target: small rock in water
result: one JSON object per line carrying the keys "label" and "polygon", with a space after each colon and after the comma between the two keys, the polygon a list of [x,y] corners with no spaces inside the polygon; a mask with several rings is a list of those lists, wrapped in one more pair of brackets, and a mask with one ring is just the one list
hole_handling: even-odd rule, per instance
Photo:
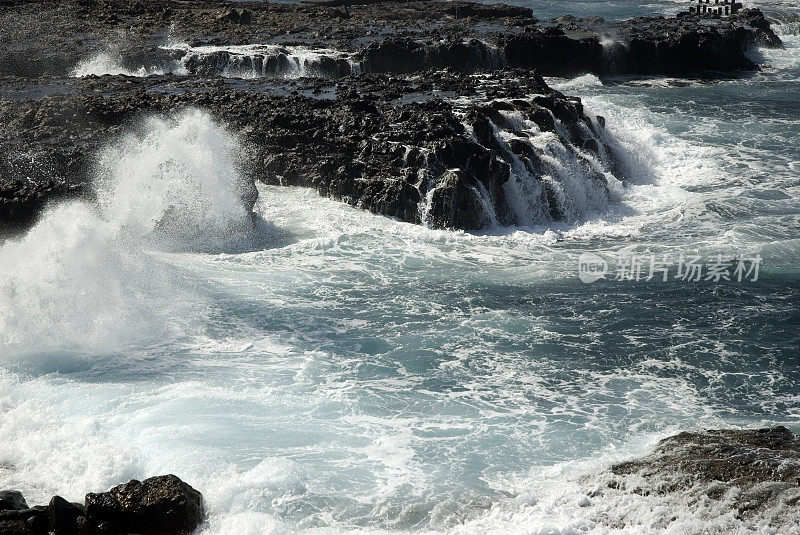
{"label": "small rock in water", "polygon": [[606,120],[604,116],[600,115],[596,115],[596,120],[598,124],[601,128],[605,128],[606,124]]}

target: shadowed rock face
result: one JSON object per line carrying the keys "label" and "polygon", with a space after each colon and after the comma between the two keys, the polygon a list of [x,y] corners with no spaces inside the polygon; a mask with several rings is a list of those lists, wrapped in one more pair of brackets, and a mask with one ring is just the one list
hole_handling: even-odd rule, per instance
{"label": "shadowed rock face", "polygon": [[0,491],[0,510],[21,510],[29,508],[23,496],[20,492],[8,490],[9,491]]}
{"label": "shadowed rock face", "polygon": [[578,19],[568,15],[551,20],[566,34],[593,34],[598,36],[603,44],[601,65],[590,70],[601,75],[628,74],[667,75],[682,76],[711,71],[754,70],[759,67],[745,56],[744,52],[753,46],[782,47],[781,41],[771,29],[762,12],[757,9],[746,9],[731,17],[723,19],[690,17],[674,18],[637,18],[620,22],[609,22],[599,18]]}
{"label": "shadowed rock face", "polygon": [[[503,71],[477,77],[439,71],[407,76],[368,75],[344,79],[336,86],[301,81],[286,87],[241,85],[237,82],[176,80],[171,77],[102,77],[67,81],[76,90],[31,101],[8,102],[0,107],[0,120],[8,127],[0,137],[0,144],[10,155],[7,172],[17,180],[0,184],[0,201],[21,225],[47,199],[56,195],[89,194],[94,156],[101,147],[135,125],[137,117],[152,113],[165,113],[192,106],[208,110],[240,135],[247,150],[242,170],[249,176],[265,183],[313,187],[321,193],[371,211],[415,223],[424,222],[437,227],[477,229],[487,224],[527,224],[534,218],[567,221],[576,216],[559,201],[559,184],[541,178],[560,173],[529,138],[542,135],[585,175],[601,203],[607,194],[604,172],[613,170],[613,156],[602,140],[601,127],[585,115],[579,100],[550,89],[534,71]],[[515,203],[519,187],[526,187],[525,196],[541,213],[532,214]]]}
{"label": "shadowed rock face", "polygon": [[[701,432],[684,432],[661,441],[650,455],[613,466],[610,471],[617,476],[639,476],[635,485],[625,489],[634,493],[664,495],[696,489],[712,500],[718,500],[725,496],[731,499],[738,519],[762,513],[768,508],[780,503],[793,507],[800,507],[800,437],[784,427],[779,426],[771,429],[745,430],[713,430]],[[625,484],[623,480],[613,480],[611,484],[618,487]]]}

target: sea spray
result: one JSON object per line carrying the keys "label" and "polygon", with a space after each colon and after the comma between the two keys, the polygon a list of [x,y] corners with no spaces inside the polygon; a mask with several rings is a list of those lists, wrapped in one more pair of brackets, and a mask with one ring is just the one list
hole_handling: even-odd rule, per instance
{"label": "sea spray", "polygon": [[163,252],[241,249],[243,244],[252,244],[256,231],[251,207],[255,197],[237,169],[238,140],[203,111],[189,110],[169,118],[148,118],[141,125],[140,130],[112,143],[98,158],[97,202],[72,201],[49,207],[36,225],[19,240],[6,242],[0,249],[0,351],[4,358],[36,353],[40,359],[19,362],[22,366],[48,372],[78,365],[64,362],[57,351],[81,349],[87,352],[114,352],[130,344],[145,344],[152,340],[172,340],[193,330],[202,315],[204,298],[200,287],[161,259]]}
{"label": "sea spray", "polygon": [[257,195],[253,182],[242,177],[238,159],[243,152],[236,137],[220,126],[205,112],[193,109],[170,118],[148,118],[133,132],[104,150],[99,158],[97,192],[99,205],[107,221],[122,232],[169,250],[224,250],[232,245],[241,245],[241,240],[251,236],[254,230],[251,209]]}
{"label": "sea spray", "polygon": [[219,76],[237,78],[256,78],[265,77],[289,79],[303,77],[338,78],[360,72],[360,64],[348,54],[334,49],[266,44],[215,46],[211,45],[193,46],[185,44],[170,44],[161,48],[182,55],[179,61],[181,71],[189,74],[205,76]]}
{"label": "sea spray", "polygon": [[82,60],[74,67],[70,73],[71,76],[78,77],[112,75],[119,75],[141,77],[153,75],[161,75],[167,73],[180,74],[184,74],[181,64],[177,62],[172,62],[168,65],[160,67],[152,65],[148,66],[141,65],[137,68],[130,68],[126,66],[122,56],[118,50],[112,48],[100,51]]}

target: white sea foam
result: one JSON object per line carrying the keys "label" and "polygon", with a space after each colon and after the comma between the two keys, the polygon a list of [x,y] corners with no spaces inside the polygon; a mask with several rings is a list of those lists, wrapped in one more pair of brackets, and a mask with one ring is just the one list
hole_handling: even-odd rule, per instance
{"label": "white sea foam", "polygon": [[581,89],[589,87],[597,87],[603,85],[602,81],[594,74],[584,74],[584,75],[569,79],[549,79],[548,82],[551,87],[560,91]]}
{"label": "white sea foam", "polygon": [[50,364],[46,352],[83,346],[92,350],[114,351],[123,343],[142,337],[174,336],[175,322],[168,319],[169,304],[162,311],[152,306],[156,302],[174,303],[181,299],[180,278],[153,258],[138,252],[108,229],[107,223],[97,209],[83,202],[70,202],[49,209],[22,240],[5,244],[0,250],[0,344],[4,361],[20,351],[39,354],[37,362],[25,361],[26,366],[52,366],[52,370],[71,366],[57,358]]}
{"label": "white sea foam", "polygon": [[[667,500],[606,491],[601,495],[586,495],[603,484],[603,470],[611,463],[649,450],[657,439],[697,422],[714,427],[726,424],[706,393],[691,382],[692,374],[708,374],[702,385],[721,381],[716,360],[708,369],[688,363],[679,349],[672,360],[656,356],[631,365],[592,370],[549,355],[560,347],[568,354],[586,349],[552,317],[538,310],[486,306],[487,300],[463,290],[493,278],[531,295],[545,291],[558,300],[558,289],[541,283],[537,265],[557,270],[561,253],[536,248],[538,234],[479,235],[434,230],[377,216],[297,188],[264,187],[258,211],[295,235],[284,247],[235,255],[174,255],[185,278],[205,278],[225,312],[202,320],[209,331],[193,334],[165,352],[152,351],[139,363],[127,360],[109,373],[98,370],[32,378],[21,374],[0,375],[0,422],[0,467],[0,485],[20,488],[37,504],[56,492],[78,501],[87,490],[102,490],[128,478],[174,472],[203,492],[210,516],[200,533],[563,533],[617,534],[698,533],[703,526],[722,527],[734,533],[748,524],[734,521],[724,503],[709,507],[681,494]],[[577,311],[574,320],[588,330],[605,328],[618,310]],[[536,344],[543,351],[530,354],[527,344]],[[388,339],[385,349],[366,347]],[[394,325],[407,316],[400,333]],[[454,295],[441,294],[450,284]]]}
{"label": "white sea foam", "polygon": [[[203,113],[153,121],[106,151],[99,206],[78,201],[50,209],[29,236],[0,248],[0,364],[5,367],[15,351],[42,348],[20,373],[0,372],[0,487],[21,488],[32,503],[43,503],[56,492],[72,500],[129,479],[173,472],[203,491],[210,516],[200,533],[537,533],[574,534],[751,533],[793,534],[794,529],[737,521],[725,501],[710,503],[689,492],[666,498],[618,492],[602,486],[608,464],[648,451],[658,439],[692,425],[727,426],[734,418],[782,413],[798,421],[796,384],[768,353],[769,366],[750,369],[759,354],[741,333],[778,305],[763,293],[741,303],[754,310],[741,324],[716,293],[709,306],[693,303],[673,322],[658,323],[673,309],[661,307],[653,322],[641,322],[643,306],[661,306],[630,291],[577,290],[570,239],[583,248],[589,240],[631,236],[632,245],[675,247],[731,243],[704,205],[738,192],[723,158],[765,174],[763,187],[776,187],[765,153],[742,161],[738,152],[670,134],[660,116],[626,93],[619,100],[603,95],[584,98],[588,112],[606,116],[609,143],[623,152],[628,186],[588,221],[471,233],[436,230],[380,217],[298,188],[263,187],[257,210],[284,234],[275,248],[235,254],[220,237],[239,226],[234,167],[238,146]],[[227,254],[173,253],[204,248],[205,240],[185,226],[208,229],[209,240]],[[794,263],[796,240],[775,240],[770,249]],[[692,139],[716,133],[715,124],[690,121]],[[171,189],[203,192],[203,199],[172,198]],[[707,320],[719,337],[695,326]],[[714,317],[690,316],[696,305]],[[789,210],[785,227],[797,223]],[[605,90],[589,82],[586,91]],[[114,182],[115,175],[136,187]]]}
{"label": "white sea foam", "polygon": [[784,49],[768,48],[759,48],[751,49],[748,53],[750,57],[759,63],[764,64],[765,76],[773,78],[777,77],[789,81],[800,81],[800,22],[777,25],[774,27],[784,44]]}
{"label": "white sea foam", "polygon": [[[270,44],[218,46],[212,45],[191,46],[186,44],[170,44],[161,48],[184,53],[179,63],[183,72],[190,71],[189,65],[196,61],[202,65],[205,60],[221,54],[226,58],[220,63],[218,59],[211,59],[211,68],[216,74],[227,77],[250,78],[273,76],[280,78],[319,77],[327,75],[322,68],[322,60],[344,60],[348,65],[349,73],[358,73],[359,65],[347,54],[337,50],[322,48],[311,48],[297,45],[287,46]],[[271,61],[276,63],[270,66]]]}
{"label": "white sea foam", "polygon": [[[170,73],[180,75],[199,73],[203,75],[242,78],[274,77],[287,79],[303,77],[336,77],[340,74],[357,74],[361,67],[349,54],[333,49],[266,44],[217,46],[213,45],[190,46],[184,43],[170,43],[159,48],[181,55],[179,59],[163,61],[157,65],[140,66],[134,69],[125,67],[122,55],[114,49],[103,50],[79,62],[71,72],[71,76],[80,77],[92,75],[123,75],[141,77]],[[330,65],[324,66],[326,61],[346,62],[347,68],[337,65],[332,73]]]}
{"label": "white sea foam", "polygon": [[203,112],[189,111],[169,119],[147,119],[138,133],[132,133],[109,146],[99,158],[100,169],[97,185],[98,204],[77,200],[48,207],[36,225],[21,239],[7,242],[0,248],[0,343],[6,358],[20,351],[42,353],[50,350],[83,348],[101,351],[114,351],[122,344],[140,340],[172,339],[184,332],[186,317],[196,317],[203,311],[190,283],[147,249],[176,250],[216,250],[239,246],[254,235],[253,221],[242,200],[242,180],[236,170],[237,146],[235,138]]}
{"label": "white sea foam", "polygon": [[207,113],[197,110],[190,110],[170,119],[148,118],[132,133],[106,148],[99,157],[97,187],[99,206],[109,223],[124,233],[164,244],[171,248],[220,249],[232,240],[242,240],[254,230],[248,207],[243,202],[246,185],[238,170],[241,149],[236,138],[225,129],[217,125]]}
{"label": "white sea foam", "polygon": [[[603,212],[611,201],[616,200],[622,189],[621,183],[611,172],[607,163],[563,142],[568,137],[562,125],[556,120],[556,132],[542,132],[534,122],[524,118],[518,113],[503,112],[506,118],[517,125],[518,130],[526,134],[525,142],[529,142],[541,152],[540,158],[546,169],[541,180],[553,191],[558,208],[566,221],[573,223],[589,218]],[[544,196],[541,191],[542,185],[538,179],[533,179],[515,155],[509,149],[508,153],[513,159],[512,178],[505,187],[513,203],[520,225],[531,226],[547,222],[550,218],[542,214]],[[515,134],[498,132],[503,143],[515,138]]]}
{"label": "white sea foam", "polygon": [[[710,499],[707,493],[714,488],[714,482],[669,494],[631,492],[644,481],[638,475],[616,476],[605,470],[605,466],[618,462],[641,448],[646,441],[640,440],[622,450],[608,450],[594,459],[532,469],[531,476],[516,481],[521,491],[515,498],[496,504],[487,514],[458,526],[452,533],[472,534],[485,533],[578,535],[641,534],[684,535],[729,534],[798,535],[800,515],[794,507],[778,504],[762,515],[740,519],[732,502],[736,495],[735,489],[719,499]],[[649,436],[648,449],[656,445]],[[609,487],[612,480],[619,489]]]}
{"label": "white sea foam", "polygon": [[622,106],[604,97],[584,97],[584,103],[588,112],[600,114],[607,118],[607,126],[603,133],[603,140],[610,145],[626,179],[626,188],[620,192],[620,201],[600,217],[565,231],[564,235],[571,238],[584,238],[592,236],[626,236],[637,235],[658,221],[660,225],[678,223],[693,212],[702,210],[705,200],[703,195],[691,192],[689,188],[702,184],[708,186],[723,180],[724,174],[716,163],[720,150],[713,147],[693,145],[654,125],[646,110]]}
{"label": "white sea foam", "polygon": [[135,69],[131,69],[123,66],[123,61],[119,52],[109,50],[105,50],[97,53],[79,62],[71,72],[71,76],[82,77],[93,75],[99,76],[106,75],[122,75],[140,77],[163,74],[170,72],[177,74],[183,74],[182,67],[178,64],[170,65],[162,67],[154,66],[141,66]]}

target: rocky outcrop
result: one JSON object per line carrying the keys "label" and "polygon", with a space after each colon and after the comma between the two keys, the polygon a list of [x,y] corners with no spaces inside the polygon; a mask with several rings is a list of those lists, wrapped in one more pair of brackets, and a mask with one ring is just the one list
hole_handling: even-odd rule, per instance
{"label": "rocky outcrop", "polygon": [[[356,57],[360,72],[401,74],[441,67],[466,72],[500,68],[536,68],[544,76],[568,76],[576,73],[689,75],[702,72],[755,69],[755,65],[742,54],[751,45],[781,46],[760,10],[747,9],[730,18],[657,17],[611,22],[599,18],[577,19],[568,15],[541,25],[530,9],[499,4],[487,5],[464,2],[371,2],[352,5],[346,10],[326,4],[251,3],[246,10],[235,3],[208,0],[188,3],[170,0],[142,0],[130,3],[93,0],[61,2],[6,3],[0,7],[0,20],[5,30],[0,42],[0,74],[27,76],[67,76],[78,62],[99,53],[111,53],[122,67],[133,71],[143,66],[162,71],[176,70],[171,63],[175,55],[159,51],[166,34],[171,42],[220,46],[204,56],[194,55],[183,66],[190,74],[223,75],[243,61],[252,72],[270,76],[295,75],[285,62],[290,54],[242,56],[240,51],[223,50],[226,45],[266,44],[338,51]],[[311,76],[341,77],[353,73],[352,66],[333,53]]]}
{"label": "rocky outcrop", "polygon": [[[0,201],[8,214],[23,214],[57,187],[59,192],[89,193],[93,158],[98,149],[128,128],[135,128],[135,119],[145,113],[167,113],[190,105],[208,110],[242,137],[248,176],[264,183],[313,187],[322,194],[374,212],[413,222],[448,228],[477,229],[489,223],[509,225],[573,220],[579,215],[574,202],[584,202],[560,182],[564,166],[573,165],[568,174],[586,181],[586,192],[601,205],[607,195],[605,173],[614,171],[614,156],[603,140],[602,127],[585,114],[579,99],[570,98],[548,87],[542,78],[532,71],[499,71],[481,78],[440,71],[411,76],[364,75],[343,80],[336,86],[295,84],[307,94],[280,88],[230,86],[222,81],[193,83],[166,77],[137,78],[109,77],[70,81],[78,91],[32,101],[10,102],[0,106],[0,120],[8,126],[0,138],[0,147],[12,155],[14,182],[0,190]],[[562,159],[563,164],[553,164],[553,157]]]}
{"label": "rocky outcrop", "polygon": [[202,523],[204,514],[202,494],[173,475],[148,478],[142,482],[134,480],[116,487],[105,493],[91,493],[86,495],[85,504],[71,503],[59,496],[54,496],[46,507],[38,506],[29,509],[18,491],[0,491],[0,497],[12,493],[15,497],[14,503],[0,501],[0,535],[43,535],[51,532],[60,535],[120,535],[130,533],[146,535],[187,535]]}
{"label": "rocky outcrop", "polygon": [[142,482],[135,480],[113,488],[109,492],[97,494],[93,493],[87,494],[85,502],[87,524],[114,526],[117,531],[138,533],[144,535],[183,534],[191,533],[202,521],[204,512],[202,497],[200,493],[173,475],[148,478]]}
{"label": "rocky outcrop", "polygon": [[597,66],[586,70],[602,75],[634,74],[683,76],[714,71],[755,70],[759,67],[744,54],[753,45],[781,47],[781,41],[771,29],[762,12],[757,9],[746,9],[729,18],[667,17],[639,18],[618,22],[610,22],[598,17],[579,19],[568,15],[552,20],[557,29],[568,34],[595,34],[602,43],[602,60]]}
{"label": "rocky outcrop", "polygon": [[[239,3],[223,1],[140,0],[132,3],[101,0],[71,0],[64,2],[5,2],[0,7],[0,125],[0,232],[27,227],[48,201],[90,194],[95,152],[127,129],[144,113],[167,113],[188,105],[207,109],[241,135],[247,149],[248,177],[272,184],[302,185],[359,207],[407,221],[448,228],[477,229],[487,224],[522,225],[575,220],[603,207],[608,195],[606,175],[620,176],[601,124],[584,115],[581,103],[547,87],[540,75],[615,74],[681,74],[756,67],[743,53],[752,44],[780,45],[759,10],[746,10],[731,19],[651,18],[619,22],[563,17],[542,25],[528,8],[460,2],[368,2],[343,8],[315,4]],[[127,72],[138,76],[70,77],[80,63],[80,73]],[[248,180],[246,205],[252,206],[256,191]]]}
{"label": "rocky outcrop", "polygon": [[0,511],[15,510],[21,510],[28,509],[28,506],[22,494],[17,491],[7,490],[5,491],[0,491]]}
{"label": "rocky outcrop", "polygon": [[[678,500],[686,500],[686,508],[702,505],[706,501],[723,501],[731,507],[736,518],[741,519],[767,514],[769,510],[781,509],[787,507],[800,513],[800,449],[800,437],[783,426],[772,428],[745,430],[716,430],[685,432],[662,440],[651,454],[612,466],[606,486],[616,491],[628,492],[641,496],[669,497],[676,496]],[[593,495],[603,495],[603,489],[597,489]],[[790,519],[791,515],[779,514],[780,518]]]}

